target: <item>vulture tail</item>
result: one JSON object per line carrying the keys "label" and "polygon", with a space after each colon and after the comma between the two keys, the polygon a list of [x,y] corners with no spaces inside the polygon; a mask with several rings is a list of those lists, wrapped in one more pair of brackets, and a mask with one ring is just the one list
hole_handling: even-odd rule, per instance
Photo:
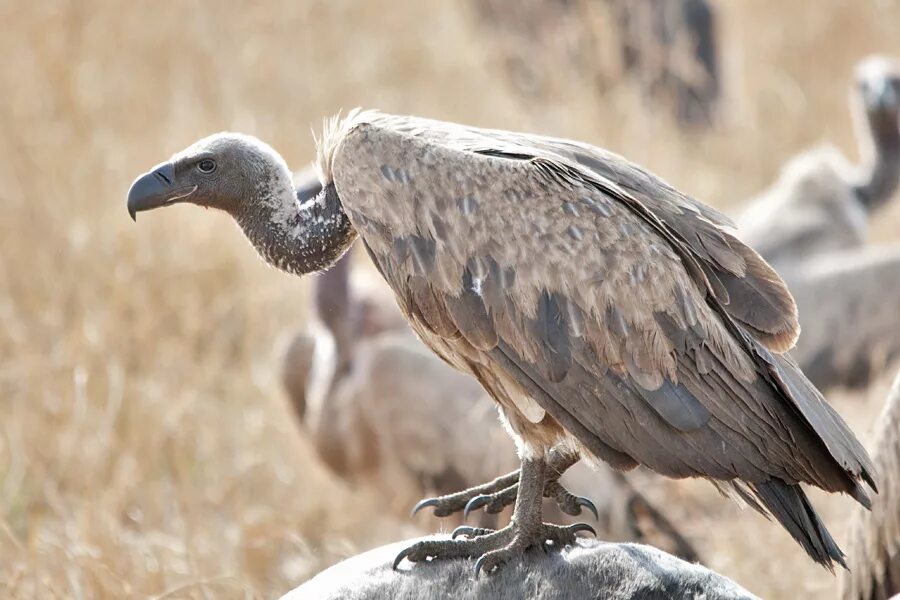
{"label": "vulture tail", "polygon": [[797,485],[790,485],[775,478],[763,483],[752,483],[748,484],[763,505],[787,530],[790,534],[804,549],[811,558],[834,573],[834,561],[846,569],[845,556],[838,546],[813,508],[803,490]]}

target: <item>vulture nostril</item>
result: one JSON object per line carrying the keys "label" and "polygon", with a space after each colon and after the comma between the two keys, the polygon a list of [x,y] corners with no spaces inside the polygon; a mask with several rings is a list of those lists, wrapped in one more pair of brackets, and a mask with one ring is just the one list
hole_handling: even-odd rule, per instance
{"label": "vulture nostril", "polygon": [[172,182],[170,180],[165,174],[158,170],[154,172],[154,176],[158,179],[164,182],[168,185],[171,185]]}

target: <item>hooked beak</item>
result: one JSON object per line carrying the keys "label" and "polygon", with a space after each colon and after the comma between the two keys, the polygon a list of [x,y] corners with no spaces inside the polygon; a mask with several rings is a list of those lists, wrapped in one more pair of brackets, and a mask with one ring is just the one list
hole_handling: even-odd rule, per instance
{"label": "hooked beak", "polygon": [[886,80],[880,79],[870,85],[866,98],[866,104],[870,110],[887,110],[896,108],[900,100],[894,87]]}
{"label": "hooked beak", "polygon": [[170,161],[159,165],[136,179],[130,187],[127,198],[127,208],[132,219],[136,221],[136,213],[168,205],[183,200],[198,190],[196,185],[184,186],[176,186],[175,179],[174,166]]}

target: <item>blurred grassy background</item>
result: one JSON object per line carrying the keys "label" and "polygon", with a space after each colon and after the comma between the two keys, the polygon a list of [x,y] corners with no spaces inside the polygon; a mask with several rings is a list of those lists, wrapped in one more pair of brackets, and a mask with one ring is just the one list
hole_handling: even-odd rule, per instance
{"label": "blurred grassy background", "polygon": [[[243,8],[212,2],[83,0],[26,3],[2,0],[0,48],[0,549],[0,596],[28,598],[275,597],[338,559],[370,546],[412,535],[425,526],[380,509],[385,503],[374,490],[349,488],[323,470],[298,430],[276,383],[276,344],[305,320],[305,282],[264,267],[226,216],[184,207],[147,216],[137,228],[127,218],[123,197],[134,176],[202,135],[225,128],[255,134],[275,145],[297,169],[312,158],[310,127],[318,128],[322,117],[358,105],[477,124],[575,137],[614,149],[658,172],[686,191],[731,210],[773,179],[781,163],[794,152],[825,139],[856,155],[846,101],[852,65],[872,51],[900,54],[900,3],[895,0],[733,0],[717,2],[726,100],[721,126],[713,133],[680,133],[663,112],[651,113],[624,83],[598,93],[560,67],[555,94],[538,107],[509,93],[488,31],[474,22],[474,11],[462,3],[323,1],[247,3]],[[766,598],[789,598],[831,592],[836,580],[813,565],[779,528],[717,496],[706,483],[673,481],[656,490],[703,552],[708,564]],[[858,432],[865,434],[887,388],[882,384],[863,394],[831,394]],[[815,496],[831,528],[842,539],[850,500]],[[877,224],[883,240],[900,224],[897,208]]]}

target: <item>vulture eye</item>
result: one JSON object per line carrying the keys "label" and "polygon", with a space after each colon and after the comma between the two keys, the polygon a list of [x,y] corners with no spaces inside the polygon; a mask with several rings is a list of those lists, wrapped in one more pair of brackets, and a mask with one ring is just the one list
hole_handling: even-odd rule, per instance
{"label": "vulture eye", "polygon": [[197,167],[200,172],[207,174],[212,173],[216,168],[216,163],[211,159],[203,159],[197,163]]}

